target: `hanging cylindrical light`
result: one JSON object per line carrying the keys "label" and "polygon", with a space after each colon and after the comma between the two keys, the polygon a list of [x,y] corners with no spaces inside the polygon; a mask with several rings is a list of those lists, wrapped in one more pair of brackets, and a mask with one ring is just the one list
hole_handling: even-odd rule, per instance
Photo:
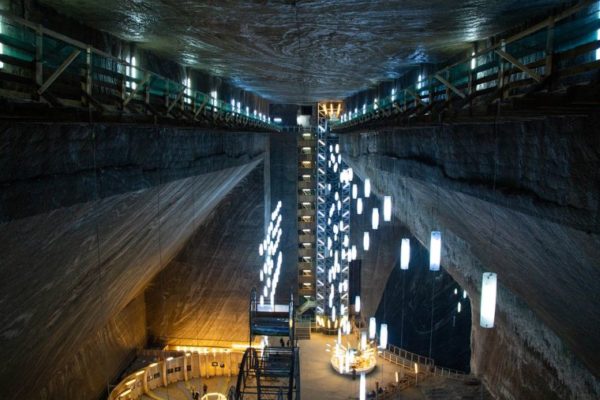
{"label": "hanging cylindrical light", "polygon": [[379,225],[379,212],[378,208],[373,208],[372,213],[372,228],[373,230],[377,230]]}
{"label": "hanging cylindrical light", "polygon": [[430,271],[439,271],[441,258],[441,232],[437,231],[431,231],[430,252]]}
{"label": "hanging cylindrical light", "polygon": [[363,351],[366,350],[367,346],[367,333],[363,331],[361,333],[360,349]]}
{"label": "hanging cylindrical light", "polygon": [[380,335],[379,339],[380,339],[379,347],[383,349],[387,349],[388,333],[388,328],[387,324],[381,324],[380,331]]}
{"label": "hanging cylindrical light", "polygon": [[356,245],[353,245],[351,251],[351,255],[353,260],[356,260],[357,258],[357,249]]}
{"label": "hanging cylindrical light", "polygon": [[376,319],[375,317],[371,317],[369,320],[369,339],[371,340],[375,338],[376,334]]}
{"label": "hanging cylindrical light", "polygon": [[366,251],[368,251],[370,246],[370,241],[369,232],[364,232],[363,239],[363,249]]}
{"label": "hanging cylindrical light", "polygon": [[400,266],[402,270],[406,270],[409,268],[410,256],[410,239],[407,238],[403,238],[401,242]]}
{"label": "hanging cylindrical light", "polygon": [[365,373],[361,373],[360,376],[360,381],[359,396],[359,400],[366,400],[366,380]]}
{"label": "hanging cylindrical light", "polygon": [[483,273],[482,282],[480,314],[480,325],[484,328],[492,328],[494,324],[496,302],[497,288],[497,277],[496,273],[491,273],[487,272]]}
{"label": "hanging cylindrical light", "polygon": [[391,196],[384,196],[383,215],[383,220],[387,222],[391,221],[392,211],[392,200]]}
{"label": "hanging cylindrical light", "polygon": [[461,311],[461,304],[459,301],[457,304],[457,313],[460,313]]}
{"label": "hanging cylindrical light", "polygon": [[353,184],[352,187],[352,197],[353,199],[357,199],[358,195],[358,188],[357,184]]}
{"label": "hanging cylindrical light", "polygon": [[356,205],[357,209],[357,215],[362,215],[363,209],[363,203],[362,198],[358,198],[357,201]]}
{"label": "hanging cylindrical light", "polygon": [[355,298],[355,312],[358,313],[360,312],[361,306],[360,296],[358,294]]}
{"label": "hanging cylindrical light", "polygon": [[364,182],[364,196],[365,198],[369,198],[370,197],[371,189],[371,183],[369,178],[366,178]]}

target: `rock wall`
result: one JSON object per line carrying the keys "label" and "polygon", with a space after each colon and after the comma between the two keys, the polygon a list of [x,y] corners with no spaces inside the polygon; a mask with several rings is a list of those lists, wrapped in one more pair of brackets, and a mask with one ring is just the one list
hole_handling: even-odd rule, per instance
{"label": "rock wall", "polygon": [[[341,136],[343,156],[361,177],[370,177],[376,194],[392,194],[395,215],[405,224],[422,244],[429,246],[430,230],[442,230],[442,265],[461,286],[467,289],[472,305],[472,370],[482,376],[491,392],[500,399],[592,399],[600,396],[600,344],[596,338],[600,325],[600,272],[597,267],[600,254],[600,241],[598,221],[600,138],[598,134],[598,117],[572,116],[490,123],[382,129],[378,132],[357,132]],[[489,331],[478,327],[481,275],[485,271],[497,272],[499,281],[496,326]]]}
{"label": "rock wall", "polygon": [[258,273],[263,261],[257,250],[264,231],[262,220],[264,207],[263,184],[263,168],[255,168],[214,210],[209,217],[196,231],[181,251],[153,280],[145,294],[147,304],[149,333],[153,341],[174,345],[228,345],[232,342],[244,343],[249,340],[248,308],[251,290],[254,286],[261,290]]}
{"label": "rock wall", "polygon": [[[82,384],[98,397],[118,374],[126,357],[126,352],[107,343],[110,338],[90,345],[89,339],[95,335],[110,335],[112,321],[138,296],[154,277],[180,250],[192,234],[230,190],[260,163],[266,140],[265,135],[197,131],[192,129],[91,125],[25,124],[0,125],[0,180],[2,187],[0,198],[0,278],[0,356],[4,360],[0,367],[0,399],[39,397],[44,393],[69,393],[67,388]],[[95,373],[69,374],[67,382],[53,378],[72,363],[74,355],[82,354],[89,359],[100,350],[109,352],[102,379]],[[136,325],[136,320],[124,315],[120,320]],[[138,345],[140,338],[129,341],[131,351]]]}

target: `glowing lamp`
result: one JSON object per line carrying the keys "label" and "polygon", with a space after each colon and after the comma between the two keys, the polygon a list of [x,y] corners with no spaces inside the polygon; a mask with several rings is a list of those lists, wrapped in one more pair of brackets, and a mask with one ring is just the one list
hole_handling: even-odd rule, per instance
{"label": "glowing lamp", "polygon": [[352,187],[352,197],[353,199],[357,199],[358,195],[358,188],[357,184],[353,184]]}
{"label": "glowing lamp", "polygon": [[497,286],[497,274],[488,272],[483,273],[482,284],[480,314],[480,325],[484,328],[493,328],[494,322],[496,302]]}
{"label": "glowing lamp", "polygon": [[430,252],[430,271],[439,271],[440,267],[441,253],[441,232],[437,231],[431,231]]}
{"label": "glowing lamp", "polygon": [[371,189],[371,184],[370,179],[366,178],[364,182],[364,196],[365,198],[369,198],[370,197]]}
{"label": "glowing lamp", "polygon": [[351,251],[352,255],[352,259],[355,260],[357,259],[357,249],[356,245],[353,245]]}
{"label": "glowing lamp", "polygon": [[355,312],[358,313],[360,312],[361,306],[360,296],[357,295],[355,298]]}
{"label": "glowing lamp", "polygon": [[379,225],[379,212],[378,208],[373,208],[372,213],[372,228],[373,230],[377,230]]}
{"label": "glowing lamp", "polygon": [[370,241],[369,232],[364,232],[363,239],[363,249],[366,251],[368,251],[370,246]]}
{"label": "glowing lamp", "polygon": [[384,221],[388,222],[391,221],[392,211],[392,200],[391,196],[384,196],[383,215]]}
{"label": "glowing lamp", "polygon": [[366,382],[365,373],[361,373],[360,376],[360,381],[359,396],[359,400],[366,400]]}
{"label": "glowing lamp", "polygon": [[410,239],[406,238],[403,238],[401,242],[401,250],[400,265],[402,270],[406,270],[409,268],[410,256]]}
{"label": "glowing lamp", "polygon": [[369,320],[369,339],[371,340],[375,338],[376,334],[376,319],[375,317],[371,317]]}
{"label": "glowing lamp", "polygon": [[380,331],[380,340],[379,347],[383,349],[387,349],[388,333],[388,328],[387,324],[381,324]]}
{"label": "glowing lamp", "polygon": [[356,206],[357,208],[357,215],[362,215],[363,209],[363,203],[361,198],[359,198],[358,197]]}

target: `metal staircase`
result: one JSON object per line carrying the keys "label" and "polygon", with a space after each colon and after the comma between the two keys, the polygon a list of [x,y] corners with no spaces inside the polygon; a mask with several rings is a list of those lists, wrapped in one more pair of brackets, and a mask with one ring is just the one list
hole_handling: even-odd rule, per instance
{"label": "metal staircase", "polygon": [[[230,390],[229,400],[255,399],[259,400],[300,399],[299,358],[299,351],[295,341],[295,325],[293,295],[291,297],[289,305],[262,305],[258,303],[256,290],[252,289],[249,311],[250,315],[250,345],[245,352],[240,367],[235,391]],[[282,347],[268,346],[258,350],[251,346],[258,335],[272,337],[288,337],[292,347]]]}

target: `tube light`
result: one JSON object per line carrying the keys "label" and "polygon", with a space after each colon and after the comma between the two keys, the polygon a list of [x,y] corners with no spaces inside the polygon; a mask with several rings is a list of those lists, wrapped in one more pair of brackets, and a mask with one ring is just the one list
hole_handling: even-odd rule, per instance
{"label": "tube light", "polygon": [[402,270],[406,270],[409,268],[410,256],[410,239],[407,238],[403,238],[401,242],[401,254],[400,265]]}
{"label": "tube light", "polygon": [[356,206],[357,208],[357,215],[362,215],[363,209],[363,203],[361,198],[359,198],[358,197]]}
{"label": "tube light", "polygon": [[353,199],[357,199],[358,195],[358,188],[357,184],[353,184],[352,187],[352,197]]}
{"label": "tube light", "polygon": [[355,312],[358,313],[360,312],[361,306],[360,296],[357,295],[355,298]]}
{"label": "tube light", "polygon": [[355,260],[357,259],[357,249],[356,245],[353,245],[351,249],[352,259]]}
{"label": "tube light", "polygon": [[383,217],[385,219],[383,220],[387,222],[391,221],[392,211],[392,200],[391,196],[384,196]]}
{"label": "tube light", "polygon": [[359,396],[359,400],[366,400],[366,382],[365,373],[361,373],[360,376],[360,381]]}
{"label": "tube light", "polygon": [[376,334],[376,319],[375,317],[371,317],[369,321],[369,339],[371,340],[375,338]]}
{"label": "tube light", "polygon": [[480,311],[480,325],[484,328],[493,328],[494,324],[497,289],[497,277],[496,273],[491,273],[487,272],[483,273],[482,280],[481,302]]}
{"label": "tube light", "polygon": [[379,225],[379,212],[378,208],[373,208],[372,213],[372,228],[373,230],[377,230]]}
{"label": "tube light", "polygon": [[380,331],[380,340],[379,347],[383,349],[387,349],[388,335],[388,328],[387,324],[381,324]]}
{"label": "tube light", "polygon": [[366,350],[367,346],[367,333],[363,331],[361,333],[361,338],[360,345],[361,350]]}
{"label": "tube light", "polygon": [[441,254],[441,232],[437,231],[431,231],[430,252],[430,271],[439,271],[440,266]]}
{"label": "tube light", "polygon": [[459,301],[457,304],[457,312],[460,313],[461,311],[461,304]]}
{"label": "tube light", "polygon": [[365,198],[369,198],[370,197],[371,189],[371,183],[369,178],[366,178],[364,182],[364,196]]}
{"label": "tube light", "polygon": [[369,232],[364,232],[363,239],[363,249],[366,251],[368,251],[370,246],[370,241]]}

